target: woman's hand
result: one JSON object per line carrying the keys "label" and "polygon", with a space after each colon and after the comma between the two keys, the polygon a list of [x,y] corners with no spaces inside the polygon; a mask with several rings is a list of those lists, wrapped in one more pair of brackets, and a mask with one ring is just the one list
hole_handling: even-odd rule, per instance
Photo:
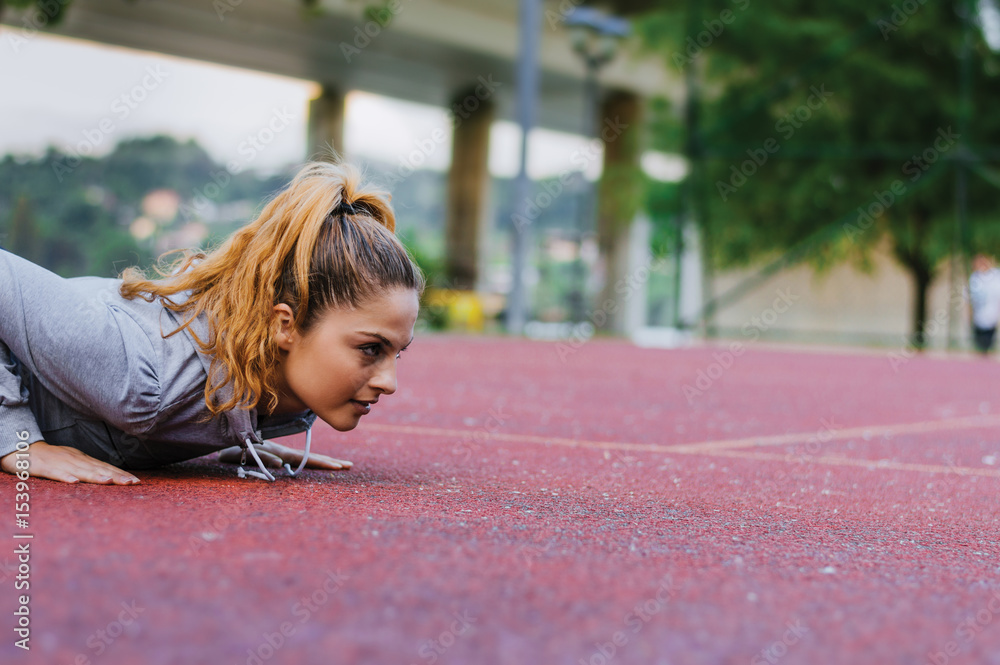
{"label": "woman's hand", "polygon": [[[301,462],[304,452],[300,450],[288,447],[266,439],[264,445],[256,445],[257,452],[265,466],[273,468],[281,468],[286,462],[295,469]],[[339,470],[346,470],[352,468],[353,462],[337,459],[311,452],[306,467],[311,468]],[[220,462],[239,464],[242,456],[243,450],[239,445],[221,451],[219,457]],[[248,454],[248,460],[252,459]]]}
{"label": "woman's hand", "polygon": [[[72,447],[50,445],[41,440],[30,445],[28,449],[29,473],[31,477],[44,478],[67,483],[88,482],[86,483],[128,485],[140,483],[138,478],[114,466],[96,459]],[[15,452],[0,458],[0,469],[7,473],[14,474],[18,471],[15,466],[17,459]]]}

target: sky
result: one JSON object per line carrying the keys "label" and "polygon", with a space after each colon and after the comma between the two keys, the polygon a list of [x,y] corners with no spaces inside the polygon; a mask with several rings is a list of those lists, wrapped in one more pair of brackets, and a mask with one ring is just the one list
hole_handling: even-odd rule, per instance
{"label": "sky", "polygon": [[[305,161],[308,101],[320,92],[313,82],[40,33],[25,39],[8,29],[0,29],[0,154],[40,155],[49,144],[79,154],[104,155],[121,139],[165,133],[181,139],[194,138],[220,163],[239,162],[240,168],[270,173]],[[439,129],[450,127],[446,110],[352,90],[347,97],[344,152],[348,158],[369,158],[399,164]],[[540,129],[531,132],[528,172],[534,178],[549,177],[574,169],[572,155],[586,147],[584,137]],[[491,135],[490,171],[503,178],[516,175],[519,163],[520,129],[511,122],[495,122]],[[424,168],[447,170],[451,152],[449,131],[424,160]],[[682,174],[682,164],[661,155],[648,155],[644,163],[655,172]],[[594,179],[600,175],[600,158],[588,160],[588,177]],[[249,139],[256,136],[261,149],[248,149]]]}
{"label": "sky", "polygon": [[129,137],[168,133],[182,139],[194,137],[218,160],[236,158],[239,144],[266,124],[276,112],[289,114],[291,120],[249,167],[269,170],[301,158],[305,151],[305,112],[314,87],[312,83],[87,42],[39,34],[22,42],[14,42],[11,30],[0,29],[0,88],[4,93],[0,108],[0,152],[37,155],[49,144],[83,153],[89,147],[97,155],[108,153],[116,142]]}

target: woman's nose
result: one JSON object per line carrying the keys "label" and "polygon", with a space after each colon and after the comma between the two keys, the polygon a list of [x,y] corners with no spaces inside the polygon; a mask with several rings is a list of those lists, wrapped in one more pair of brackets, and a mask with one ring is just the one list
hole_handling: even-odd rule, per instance
{"label": "woman's nose", "polygon": [[382,363],[370,383],[371,387],[375,388],[383,394],[391,395],[395,392],[397,387],[396,374],[396,358],[389,358],[386,362]]}

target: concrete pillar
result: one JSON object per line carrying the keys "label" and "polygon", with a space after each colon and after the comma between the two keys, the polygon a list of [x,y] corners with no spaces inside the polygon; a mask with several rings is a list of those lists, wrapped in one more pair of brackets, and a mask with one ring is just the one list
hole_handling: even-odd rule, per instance
{"label": "concrete pillar", "polygon": [[308,140],[307,149],[309,158],[324,161],[331,161],[335,155],[342,155],[344,148],[343,141],[344,131],[345,97],[342,91],[331,87],[324,86],[319,96],[310,101],[308,125]]}
{"label": "concrete pillar", "polygon": [[448,201],[446,225],[445,269],[449,287],[459,290],[474,290],[480,277],[480,262],[482,239],[489,228],[488,207],[490,178],[488,164],[490,130],[494,116],[494,107],[491,101],[482,99],[475,92],[475,85],[460,91],[453,99],[451,108],[462,110],[454,115],[452,158],[448,183]]}
{"label": "concrete pillar", "polygon": [[690,328],[695,327],[704,304],[704,291],[702,283],[704,276],[702,251],[699,232],[697,227],[694,223],[688,222],[683,225],[683,251],[680,262],[680,273],[678,277],[680,281],[679,323],[683,327]]}
{"label": "concrete pillar", "polygon": [[616,290],[616,285],[627,283],[629,267],[628,256],[629,231],[632,221],[640,207],[642,188],[640,164],[641,142],[641,100],[636,94],[623,91],[612,91],[603,101],[598,119],[597,137],[604,143],[604,161],[602,177],[598,186],[597,219],[598,242],[605,280],[597,307],[605,316],[589,317],[604,325],[598,326],[611,332],[624,333],[626,326],[626,309],[622,293]]}
{"label": "concrete pillar", "polygon": [[623,332],[630,337],[637,331],[646,326],[648,318],[649,281],[654,267],[654,261],[651,248],[652,224],[648,216],[644,212],[640,212],[632,223],[627,242],[627,266],[631,281],[624,285],[625,291],[619,297],[624,298],[623,309]]}

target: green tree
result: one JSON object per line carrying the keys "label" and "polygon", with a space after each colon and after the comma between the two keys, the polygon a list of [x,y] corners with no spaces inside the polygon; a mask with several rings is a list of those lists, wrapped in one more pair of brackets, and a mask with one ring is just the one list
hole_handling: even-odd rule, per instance
{"label": "green tree", "polygon": [[[64,18],[72,0],[0,0],[0,19],[2,19],[6,7],[25,9],[33,6],[37,14],[34,22],[40,27],[48,25],[57,26]],[[306,16],[315,15],[319,10],[319,0],[300,0]],[[231,11],[240,3],[236,2],[222,3],[224,11]],[[378,11],[378,7],[367,9],[368,12]],[[127,0],[134,3],[138,0]]]}
{"label": "green tree", "polygon": [[[908,271],[913,283],[913,343],[923,345],[928,288],[959,241],[971,250],[1000,253],[1000,217],[996,210],[999,191],[979,175],[989,169],[989,161],[1000,158],[1000,116],[992,111],[1000,105],[1000,62],[985,42],[970,1],[964,0],[936,3],[913,1],[873,4],[858,0],[819,5],[801,0],[778,0],[764,5],[741,0],[693,0],[685,6],[667,7],[648,14],[638,25],[647,45],[660,51],[674,70],[690,77],[699,103],[686,108],[688,121],[698,130],[687,138],[687,150],[695,159],[694,179],[687,186],[714,267],[746,266],[793,253],[822,266],[849,258],[865,265],[875,247],[888,240],[895,258]],[[969,231],[964,239],[957,234],[955,189],[960,169],[973,174],[965,179]]]}
{"label": "green tree", "polygon": [[[154,261],[152,244],[137,242],[128,229],[141,210],[144,196],[156,189],[175,190],[190,215],[178,214],[172,222],[160,220],[161,230],[168,232],[192,221],[201,221],[201,211],[207,210],[206,202],[219,205],[234,204],[248,214],[288,180],[285,173],[262,179],[252,172],[230,174],[193,141],[179,142],[167,135],[123,140],[107,156],[81,158],[50,149],[40,158],[3,157],[0,161],[0,240],[6,248],[65,276],[85,275],[115,276],[130,264],[148,265]],[[250,218],[234,214],[236,218],[213,221],[206,245],[220,240]]]}
{"label": "green tree", "polygon": [[33,261],[37,261],[41,244],[34,216],[31,207],[31,202],[27,197],[21,196],[17,201],[10,224],[10,231],[5,243],[12,252]]}
{"label": "green tree", "polygon": [[4,9],[8,6],[20,9],[25,9],[34,6],[37,13],[35,21],[40,26],[50,25],[54,26],[59,24],[62,20],[69,5],[72,0],[0,0],[0,19],[3,19]]}

